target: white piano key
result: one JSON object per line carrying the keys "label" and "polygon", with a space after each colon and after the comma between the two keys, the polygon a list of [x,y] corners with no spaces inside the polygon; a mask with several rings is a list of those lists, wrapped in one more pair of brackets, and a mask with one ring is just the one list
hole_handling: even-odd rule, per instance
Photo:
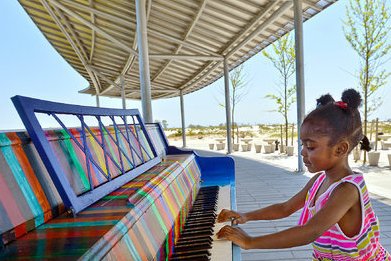
{"label": "white piano key", "polygon": [[[222,239],[218,239],[216,235],[219,230],[226,225],[231,225],[231,222],[227,222],[219,223],[216,222],[214,229],[213,242],[212,249],[210,250],[211,256],[211,260],[221,261],[222,260],[232,260],[232,242],[227,240]],[[224,186],[219,188],[219,191],[216,214],[220,213],[222,209],[231,209],[231,196],[230,185]]]}

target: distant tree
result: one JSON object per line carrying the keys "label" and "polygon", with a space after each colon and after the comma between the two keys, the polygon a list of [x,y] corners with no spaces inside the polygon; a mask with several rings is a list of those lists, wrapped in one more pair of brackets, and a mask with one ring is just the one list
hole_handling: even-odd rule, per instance
{"label": "distant tree", "polygon": [[189,123],[188,128],[197,129],[203,129],[206,128],[202,125],[194,124],[190,124]]}
{"label": "distant tree", "polygon": [[277,107],[276,111],[281,114],[284,118],[285,124],[285,145],[289,144],[288,143],[288,113],[291,106],[296,100],[295,96],[296,90],[296,85],[289,86],[289,81],[290,77],[294,74],[295,70],[295,50],[293,41],[287,33],[274,43],[271,45],[272,53],[268,53],[265,49],[262,53],[266,58],[272,62],[273,66],[277,69],[281,79],[282,84],[277,91],[277,94],[268,94],[264,97],[274,100],[276,103]]}
{"label": "distant tree", "polygon": [[162,120],[162,123],[163,129],[167,129],[168,128],[168,124],[167,120]]}
{"label": "distant tree", "polygon": [[[382,103],[381,97],[375,95],[376,91],[386,84],[386,79],[391,74],[382,68],[386,56],[390,50],[391,46],[386,40],[390,30],[389,20],[390,18],[386,0],[350,0],[349,4],[346,8],[346,17],[343,28],[346,40],[350,43],[354,51],[358,54],[360,61],[357,77],[359,82],[358,85],[363,98],[364,130],[364,134],[367,135],[367,128],[368,116],[378,108]],[[367,158],[364,153],[364,165]]]}
{"label": "distant tree", "polygon": [[[231,101],[231,113],[232,133],[232,137],[235,137],[235,112],[236,106],[242,99],[247,93],[246,85],[247,85],[246,77],[243,71],[243,64],[234,69],[230,74],[231,90],[232,90]],[[236,130],[237,143],[239,143],[239,131],[238,124],[236,124],[237,132]]]}
{"label": "distant tree", "polygon": [[[235,143],[235,126],[237,130],[236,133],[237,143],[239,143],[239,129],[237,124],[235,124],[235,112],[236,106],[242,99],[247,93],[247,88],[246,90],[247,84],[246,76],[244,73],[243,69],[243,65],[244,64],[240,65],[230,72],[230,77],[229,75],[230,83],[230,93],[231,117],[232,131],[233,143]],[[220,103],[220,106],[225,107],[224,103]]]}

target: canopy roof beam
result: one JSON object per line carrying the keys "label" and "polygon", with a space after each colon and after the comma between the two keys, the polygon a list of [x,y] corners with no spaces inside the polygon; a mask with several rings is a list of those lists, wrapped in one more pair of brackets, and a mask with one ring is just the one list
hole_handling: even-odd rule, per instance
{"label": "canopy roof beam", "polygon": [[[135,31],[136,25],[136,24],[125,19],[128,17],[121,16],[120,12],[118,15],[112,15],[102,11],[96,9],[90,6],[87,6],[79,3],[73,0],[60,0],[61,2],[66,4],[67,5],[66,9],[67,8],[74,10],[76,9],[82,11],[89,12],[89,13],[109,20],[128,27],[132,27]],[[59,0],[48,0],[51,1],[56,1],[60,6],[61,4],[57,1]]]}
{"label": "canopy roof beam", "polygon": [[67,28],[72,35],[72,38],[55,13],[50,6],[45,0],[41,0],[42,5],[44,6],[47,11],[66,38],[76,54],[82,63],[84,67],[86,67],[87,72],[91,78],[92,81],[97,94],[100,95],[100,84],[98,79],[92,71],[87,68],[88,64],[86,60],[88,56],[85,52],[78,38],[69,24],[67,20],[59,10],[55,7],[53,7],[64,22]]}
{"label": "canopy roof beam", "polygon": [[[120,76],[119,75],[115,81],[116,82],[118,82],[121,75],[125,75],[130,71],[131,71],[133,65],[136,57],[133,53],[130,53],[129,57],[120,75]],[[151,5],[151,0],[148,0],[147,15],[147,21],[148,21],[152,4]],[[137,35],[135,35],[132,45],[132,49],[136,50],[137,48]],[[113,85],[109,85],[104,91],[105,92],[107,92],[113,89],[114,87]]]}
{"label": "canopy roof beam", "polygon": [[[108,78],[102,73],[101,73],[99,69],[98,69],[92,65],[86,65],[86,69],[87,68],[95,73],[100,76],[103,80],[119,89],[121,89],[121,88],[120,84],[113,81]],[[107,89],[100,93],[100,95],[104,95],[105,94]]]}
{"label": "canopy roof beam", "polygon": [[187,42],[168,35],[151,29],[149,29],[148,32],[148,34],[159,38],[162,39],[163,39],[176,43],[183,45],[181,46],[186,46],[187,48],[201,52],[207,54],[216,56],[220,54],[208,50],[204,48],[193,43]]}
{"label": "canopy roof beam", "polygon": [[[208,0],[204,0],[201,5],[196,15],[184,36],[181,44],[180,42],[174,53],[177,54],[179,53],[183,46],[183,44],[187,39],[192,31],[194,27],[198,21],[202,13],[205,8],[207,1]],[[152,82],[160,76],[166,69],[170,64],[172,60],[168,60],[166,64],[163,65],[157,73],[153,76],[151,80]],[[183,95],[182,92],[181,95]]]}
{"label": "canopy roof beam", "polygon": [[320,10],[321,12],[321,8],[315,5],[309,0],[305,0],[302,2],[309,6],[313,9],[319,12]]}
{"label": "canopy roof beam", "polygon": [[[95,49],[95,31],[93,30],[91,30],[91,49],[89,59],[89,63],[92,63],[93,58]],[[95,24],[95,16],[92,12],[90,15],[91,19],[91,23],[94,24]],[[93,0],[89,0],[89,3],[90,7],[93,7]]]}
{"label": "canopy roof beam", "polygon": [[150,58],[155,59],[161,59],[180,60],[217,60],[221,61],[225,58],[218,56],[211,56],[193,55],[187,55],[169,54],[149,54]]}
{"label": "canopy roof beam", "polygon": [[[96,68],[92,65],[87,65],[88,68],[95,73],[105,81],[113,86],[113,88],[117,88],[122,91],[122,86],[125,85],[125,81],[120,83],[116,83],[116,82],[111,80],[104,75],[104,74],[100,72],[100,70]],[[154,92],[155,91],[163,93],[175,93],[179,92],[176,88],[168,86],[161,86],[165,88],[164,89],[154,88]],[[138,92],[139,94],[140,90],[138,89],[130,89],[126,90],[132,92]],[[106,89],[100,93],[103,95],[107,93],[109,91]],[[125,97],[129,97],[128,96],[125,92]],[[118,78],[121,80],[121,77]]]}
{"label": "canopy roof beam", "polygon": [[102,29],[88,21],[81,17],[80,15],[54,0],[47,0],[53,5],[57,7],[65,12],[72,17],[78,20],[82,23],[103,36],[107,39],[112,42],[119,47],[128,52],[130,52],[134,54],[132,55],[138,56],[138,55],[137,51],[131,48],[126,44],[118,40]]}
{"label": "canopy roof beam", "polygon": [[[105,13],[105,12],[97,10],[93,8],[77,3],[72,0],[60,0],[72,5],[72,7],[77,8],[80,10],[90,12],[90,13],[107,19],[111,21],[114,21],[125,26],[131,27],[135,29],[136,28],[136,24],[129,21],[124,18],[120,18],[120,17]],[[204,48],[192,43],[187,42],[154,30],[148,29],[148,34],[164,39],[177,43],[190,49],[196,50],[210,55],[219,55],[215,53],[210,51],[209,51]],[[147,17],[149,17],[150,10],[151,4],[149,0],[148,11]],[[93,29],[90,25],[89,28]],[[187,34],[190,34],[190,30]],[[48,0],[51,1],[56,1],[54,0]],[[192,28],[195,24],[193,23]],[[198,21],[198,16],[197,19]]]}
{"label": "canopy roof beam", "polygon": [[[239,46],[243,45],[243,42],[240,44],[237,43],[240,39],[246,35],[248,35],[250,30],[257,24],[262,20],[263,20],[268,13],[281,1],[277,0],[271,3],[266,7],[260,11],[256,17],[245,27],[242,31],[225,49],[223,53],[223,54],[227,60],[231,54],[234,52],[230,51],[229,50],[234,46]],[[263,26],[267,22],[263,22],[256,31],[260,32],[262,30],[258,29]],[[252,37],[253,37],[254,33],[251,33]],[[230,53],[226,54],[225,53],[229,51]],[[246,38],[248,39],[251,37],[249,36]],[[280,10],[276,11],[279,12],[279,11]]]}
{"label": "canopy roof beam", "polygon": [[[162,93],[162,97],[164,97],[168,93],[170,94],[175,93],[179,93],[179,91],[178,90],[172,91],[174,90],[156,90],[156,92]],[[128,90],[128,92],[125,97],[131,97],[131,95],[136,94],[140,94],[140,89],[130,89],[132,90]]]}
{"label": "canopy roof beam", "polygon": [[[264,22],[252,33],[245,38],[241,43],[236,45],[237,47],[230,51],[228,50],[236,44],[238,40],[242,38],[244,35],[248,34],[249,29],[251,28],[260,21],[265,18],[265,17],[276,5],[280,1],[274,1],[264,9],[259,14],[256,19],[253,20],[239,35],[239,36],[234,39],[225,49],[222,53],[228,52],[225,59],[229,59],[229,56],[236,52],[240,47],[246,43],[258,33],[265,28],[280,16],[282,12],[293,4],[290,2],[286,2]],[[213,61],[208,64],[197,74],[190,80],[188,81],[189,85],[182,86],[180,89],[186,90],[189,89],[197,83],[199,79],[204,78],[211,73],[222,64],[219,62],[210,69],[209,68],[214,61]]]}
{"label": "canopy roof beam", "polygon": [[[90,86],[80,91],[82,93],[102,96],[121,97],[121,90],[115,86],[120,86],[120,77],[123,76],[125,90],[140,88],[139,68],[135,68],[139,63],[139,36],[137,30],[137,1],[143,1],[145,11],[143,17],[149,22],[145,32],[149,37],[148,42],[149,49],[153,52],[150,58],[151,99],[169,98],[179,96],[182,89],[182,95],[201,89],[223,76],[223,56],[231,70],[294,29],[294,10],[291,6],[297,0],[253,0],[249,1],[227,0],[222,1],[208,0],[189,1],[177,0],[164,1],[142,0],[105,1],[99,0],[18,0],[40,30],[67,62],[89,82]],[[301,10],[304,20],[310,19],[333,4],[337,0],[302,0]],[[127,92],[127,97],[134,99],[141,99],[140,93]],[[154,92],[167,87],[172,93]],[[96,70],[113,82],[108,84]],[[278,18],[266,25],[275,12]],[[94,66],[95,72],[89,67],[84,65]],[[281,12],[283,6],[290,6]],[[50,15],[47,6],[52,11]],[[50,18],[57,16],[57,20]],[[57,24],[62,23],[62,28]]]}
{"label": "canopy roof beam", "polygon": [[[292,6],[292,2],[285,2],[282,6],[265,20],[258,28],[249,35],[233,49],[227,54],[227,58],[233,54],[241,48],[239,47],[246,45],[252,38],[256,37],[259,33],[276,20],[289,8]],[[277,1],[275,1],[271,6],[269,9],[273,8]],[[240,39],[240,36],[239,38],[236,39]]]}

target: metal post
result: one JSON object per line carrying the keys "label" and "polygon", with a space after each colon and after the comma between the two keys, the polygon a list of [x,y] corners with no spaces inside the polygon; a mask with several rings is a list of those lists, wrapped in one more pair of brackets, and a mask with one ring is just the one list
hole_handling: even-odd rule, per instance
{"label": "metal post", "polygon": [[[284,153],[284,149],[283,136],[283,125],[280,125],[280,153]],[[285,144],[285,146],[288,146],[288,144]]]}
{"label": "metal post", "polygon": [[146,0],[135,0],[136,4],[137,37],[138,43],[139,63],[140,85],[140,89],[142,108],[143,118],[146,123],[152,123],[153,121],[152,113],[151,96],[151,85],[150,81],[149,60],[148,50],[147,31],[146,8]]}
{"label": "metal post", "polygon": [[100,103],[99,94],[96,94],[96,107],[100,107]]}
{"label": "metal post", "polygon": [[379,119],[377,118],[376,118],[375,133],[375,151],[377,151],[377,145],[378,141],[377,143],[378,139],[378,123]]}
{"label": "metal post", "polygon": [[186,131],[185,122],[184,109],[184,105],[183,92],[184,91],[180,90],[180,101],[181,117],[182,131],[182,135],[183,147],[186,147]]}
{"label": "metal post", "polygon": [[304,77],[304,67],[303,44],[303,27],[302,4],[302,0],[293,0],[294,17],[295,39],[296,68],[296,84],[297,106],[297,110],[298,150],[298,172],[303,172],[304,169],[302,156],[301,153],[301,143],[299,137],[301,128],[301,124],[304,120],[305,108],[305,100]]}
{"label": "metal post", "polygon": [[121,90],[122,106],[123,109],[126,109],[126,102],[125,91],[125,87],[124,76],[122,75],[120,76]]}
{"label": "metal post", "polygon": [[231,130],[232,123],[231,120],[231,109],[230,98],[229,75],[228,61],[226,57],[224,59],[224,73],[225,93],[225,100],[226,116],[226,120],[227,140],[227,153],[230,154],[232,153],[232,149]]}
{"label": "metal post", "polygon": [[292,129],[291,136],[292,134],[291,139],[291,146],[295,145],[294,144],[294,124],[292,124]]}

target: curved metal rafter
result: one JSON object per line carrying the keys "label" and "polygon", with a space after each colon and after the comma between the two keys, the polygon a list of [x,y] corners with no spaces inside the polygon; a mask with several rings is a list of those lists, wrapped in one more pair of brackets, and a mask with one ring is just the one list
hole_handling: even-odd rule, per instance
{"label": "curved metal rafter", "polygon": [[[146,0],[147,26],[150,60],[149,64],[151,79],[151,98],[155,99],[179,96],[180,90],[185,94],[198,90],[215,81],[223,75],[222,59],[226,58],[229,68],[233,68],[242,63],[285,34],[293,29],[293,16],[292,0],[253,0],[249,1],[233,0],[206,0],[194,1],[172,0]],[[80,92],[99,96],[122,97],[121,77],[124,77],[123,83],[127,98],[140,99],[139,92],[133,91],[140,88],[137,45],[135,0],[112,1],[102,0],[18,0],[53,46],[91,85]],[[309,19],[335,2],[337,0],[302,0],[303,19]],[[161,90],[169,90],[165,95]]]}
{"label": "curved metal rafter", "polygon": [[[182,43],[180,43],[174,52],[174,54],[178,54],[182,48],[183,44],[188,38],[194,27],[200,18],[201,15],[207,3],[207,0],[203,0],[197,13],[188,29],[183,38]],[[170,58],[158,71],[156,74],[151,77],[151,82],[154,82],[165,70],[170,64],[172,60]]]}
{"label": "curved metal rafter", "polygon": [[[100,91],[100,85],[99,81],[94,73],[90,70],[88,70],[87,56],[77,36],[71,27],[71,26],[63,14],[55,7],[53,7],[54,11],[49,5],[46,0],[41,0],[42,4],[65,36],[75,52],[82,63],[85,67],[92,81],[96,91],[98,95]],[[61,22],[55,13],[56,11],[62,20]],[[63,21],[64,25],[62,24]],[[69,35],[68,30],[70,33]]]}
{"label": "curved metal rafter", "polygon": [[[252,22],[248,26],[226,47],[222,53],[225,54],[227,60],[233,53],[237,51],[238,47],[240,46],[237,42],[250,32],[250,30],[263,19],[264,19],[269,12],[278,4],[278,1],[271,2],[266,8],[261,11],[259,16],[254,18]],[[204,79],[199,76],[206,77],[221,65],[221,62],[214,65],[212,69],[208,69],[208,66],[212,65],[212,61],[209,64],[189,81],[191,84],[180,88],[181,90],[185,90],[189,89],[197,83],[200,79]],[[286,2],[277,12],[272,15],[276,19],[280,13],[286,9],[291,3]],[[255,34],[270,23],[273,21],[270,18],[263,23],[262,23],[260,27],[255,31],[251,34]],[[249,35],[246,41],[242,41],[242,43],[249,41],[250,37]],[[230,49],[236,46],[233,50]],[[195,80],[192,84],[192,80]],[[208,72],[204,71],[208,70]]]}

